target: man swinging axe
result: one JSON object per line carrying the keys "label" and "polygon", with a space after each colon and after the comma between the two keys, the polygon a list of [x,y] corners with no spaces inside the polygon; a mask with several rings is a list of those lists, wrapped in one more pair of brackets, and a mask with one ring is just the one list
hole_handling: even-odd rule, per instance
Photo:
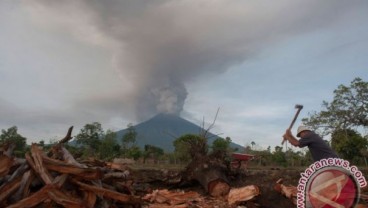
{"label": "man swinging axe", "polygon": [[309,128],[306,126],[299,126],[297,130],[297,134],[296,136],[301,138],[299,140],[294,137],[291,131],[291,129],[295,122],[300,112],[303,107],[302,105],[297,105],[294,107],[298,109],[291,123],[291,124],[283,136],[284,139],[282,143],[283,144],[286,140],[293,145],[293,146],[302,148],[306,146],[308,147],[310,151],[314,161],[318,161],[322,159],[333,158],[338,158],[337,154],[333,151],[327,143],[317,134]]}

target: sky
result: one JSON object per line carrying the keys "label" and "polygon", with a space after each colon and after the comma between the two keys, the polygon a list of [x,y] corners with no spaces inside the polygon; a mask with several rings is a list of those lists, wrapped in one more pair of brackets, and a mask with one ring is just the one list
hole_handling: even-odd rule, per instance
{"label": "sky", "polygon": [[258,148],[280,145],[284,133],[296,112],[295,105],[300,104],[304,106],[294,128],[301,124],[301,119],[313,112],[321,110],[322,101],[332,101],[333,91],[341,84],[348,85],[356,76],[368,81],[368,23],[368,0],[284,0],[276,1],[256,0],[111,0],[99,1],[77,0],[1,0],[0,8],[0,129],[6,129],[17,125],[19,133],[27,138],[27,143],[62,139],[68,128],[73,125],[75,136],[86,123],[100,122],[104,129],[121,130],[130,123],[137,124],[159,113],[173,113],[201,126],[204,120],[207,128],[215,120],[212,132],[231,139],[242,146],[254,141]]}

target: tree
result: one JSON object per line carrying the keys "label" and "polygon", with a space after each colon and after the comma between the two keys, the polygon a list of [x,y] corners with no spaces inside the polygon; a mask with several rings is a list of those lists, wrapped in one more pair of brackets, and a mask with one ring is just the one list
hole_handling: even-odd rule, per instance
{"label": "tree", "polygon": [[359,162],[363,162],[358,160],[366,155],[363,154],[367,150],[368,144],[367,138],[362,137],[357,131],[350,129],[346,129],[344,130],[337,130],[332,133],[331,140],[331,145],[337,152],[341,157],[350,161]]}
{"label": "tree", "polygon": [[252,150],[254,150],[254,145],[257,144],[253,141],[251,142]]}
{"label": "tree", "polygon": [[126,154],[128,158],[133,158],[135,160],[139,159],[142,155],[142,152],[138,146],[133,146],[129,148]]}
{"label": "tree", "polygon": [[207,143],[207,139],[204,137],[198,135],[192,134],[187,134],[180,137],[175,140],[174,141],[175,152],[177,153],[180,159],[190,159],[194,158],[198,155],[207,155],[208,149]]}
{"label": "tree", "polygon": [[145,145],[144,148],[144,154],[143,152],[144,159],[144,163],[147,158],[152,158],[155,162],[155,164],[158,159],[160,157],[164,155],[164,150],[162,148],[154,146],[155,145]]}
{"label": "tree", "polygon": [[9,143],[13,143],[15,146],[14,152],[17,153],[17,152],[21,153],[25,151],[26,145],[26,138],[21,135],[17,133],[18,130],[16,126],[12,126],[14,127],[11,127],[6,130],[3,129],[1,130],[0,141],[1,144]]}
{"label": "tree", "polygon": [[350,86],[340,85],[338,87],[334,92],[334,97],[332,102],[323,101],[322,106],[323,110],[319,112],[315,112],[311,113],[309,118],[304,118],[303,123],[316,129],[320,129],[323,131],[320,133],[326,135],[335,131],[336,130],[342,130],[350,128],[359,127],[367,128],[368,124],[368,82],[364,82],[361,78],[356,78],[351,82]]}
{"label": "tree", "polygon": [[101,139],[103,138],[104,134],[101,124],[97,122],[94,122],[90,124],[86,124],[81,130],[80,133],[76,136],[76,140],[77,144],[81,144],[86,146],[88,150],[87,154],[92,155],[93,155],[93,153],[97,151],[101,143]]}
{"label": "tree", "polygon": [[221,138],[218,138],[213,141],[212,146],[212,150],[213,152],[218,151],[223,151],[225,152],[229,150],[230,145],[231,141],[230,137],[226,137],[225,139]]}
{"label": "tree", "polygon": [[221,138],[217,138],[217,139],[213,141],[212,146],[212,151],[211,156],[217,157],[220,159],[225,160],[230,163],[231,158],[229,153],[233,151],[230,147],[231,139],[230,137],[226,137],[225,139]]}
{"label": "tree", "polygon": [[39,146],[44,147],[45,145],[45,141],[44,140],[40,140],[38,144]]}
{"label": "tree", "polygon": [[273,153],[273,161],[280,165],[286,166],[287,165],[286,156],[284,152],[282,150],[283,148],[279,146],[275,146],[275,151]]}
{"label": "tree", "polygon": [[101,158],[101,159],[110,160],[116,157],[120,154],[120,145],[117,143],[116,138],[116,133],[111,130],[107,130],[106,133],[101,141],[101,143],[99,147],[99,154]]}
{"label": "tree", "polygon": [[135,130],[134,126],[131,123],[127,125],[127,132],[123,135],[122,140],[122,145],[123,151],[127,151],[130,148],[134,146],[136,141],[137,133]]}

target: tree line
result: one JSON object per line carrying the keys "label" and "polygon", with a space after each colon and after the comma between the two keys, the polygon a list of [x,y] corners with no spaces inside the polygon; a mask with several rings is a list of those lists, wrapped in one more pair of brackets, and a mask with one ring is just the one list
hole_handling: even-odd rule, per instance
{"label": "tree line", "polygon": [[[126,132],[121,138],[117,138],[116,132],[109,130],[104,131],[101,124],[96,122],[85,125],[75,137],[75,142],[66,146],[76,157],[88,158],[92,156],[99,159],[105,160],[109,160],[120,157],[125,158],[140,159],[144,162],[148,159],[155,161],[163,160],[172,163],[186,163],[200,151],[206,154],[208,153],[225,160],[231,160],[231,153],[239,150],[230,148],[231,138],[218,138],[211,144],[207,144],[207,140],[205,135],[198,135],[190,134],[184,135],[176,139],[173,143],[175,151],[170,153],[166,152],[161,148],[153,145],[145,145],[143,149],[137,146],[137,133],[133,125],[129,124]],[[319,133],[322,136],[330,135],[331,139],[328,143],[338,154],[342,158],[348,160],[352,163],[358,165],[367,165],[368,149],[368,135],[362,135],[366,132],[368,124],[368,83],[359,78],[355,78],[348,86],[340,85],[333,92],[333,100],[329,102],[325,101],[322,102],[322,110],[318,112],[310,112],[307,118],[302,119],[303,123]],[[308,151],[288,149],[284,149],[280,146],[276,146],[272,151],[270,146],[266,150],[254,149],[255,141],[244,148],[243,152],[250,154],[258,155],[252,163],[256,165],[263,166],[275,165],[280,166],[305,166],[313,162]],[[14,152],[17,157],[23,157],[29,148],[26,143],[26,138],[18,133],[18,128],[14,126],[7,129],[2,129],[0,137],[0,144],[12,143],[16,146]],[[38,145],[48,148],[53,144],[45,144],[45,140],[41,140]]]}

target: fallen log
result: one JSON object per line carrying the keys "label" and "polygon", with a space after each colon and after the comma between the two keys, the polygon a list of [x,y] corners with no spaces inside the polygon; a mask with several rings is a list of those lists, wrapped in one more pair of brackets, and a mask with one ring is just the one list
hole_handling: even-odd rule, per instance
{"label": "fallen log", "polygon": [[228,184],[227,179],[224,173],[225,171],[224,169],[218,168],[213,167],[211,168],[204,168],[196,170],[193,178],[199,182],[211,196],[217,197],[224,196],[228,194],[230,189],[230,185]]}
{"label": "fallen log", "polygon": [[53,180],[53,178],[47,169],[44,167],[41,152],[37,145],[36,144],[32,144],[31,149],[31,157],[27,152],[26,155],[26,159],[32,168],[35,172],[42,180],[45,184],[51,184]]}
{"label": "fallen log", "polygon": [[138,206],[140,206],[142,202],[141,199],[135,196],[130,195],[122,194],[118,192],[109,190],[107,189],[101,188],[91,185],[86,184],[74,179],[72,179],[72,182],[79,186],[82,190],[90,191],[99,195],[102,197],[104,197],[116,200],[122,203],[127,204]]}
{"label": "fallen log", "polygon": [[95,207],[96,201],[97,201],[97,197],[95,193],[91,191],[86,191],[84,192],[83,193],[83,200],[85,203],[87,207]]}
{"label": "fallen log", "polygon": [[31,183],[32,183],[32,180],[34,177],[33,171],[29,170],[23,174],[21,181],[20,186],[16,193],[14,195],[14,201],[16,201],[16,202],[24,198],[28,197],[28,196],[30,192],[29,188]]}
{"label": "fallen log", "polygon": [[248,185],[250,186],[247,186],[239,188],[235,188],[231,189],[228,195],[228,202],[230,206],[239,202],[247,201],[251,199],[260,194],[259,188],[257,186],[253,185]]}
{"label": "fallen log", "polygon": [[54,187],[50,184],[48,185],[46,185],[40,190],[28,197],[21,200],[14,204],[8,206],[8,208],[30,208],[35,206],[43,202],[47,199],[48,199],[48,195],[46,194]]}
{"label": "fallen log", "polygon": [[11,167],[12,167],[14,160],[10,157],[6,155],[0,155],[0,178],[6,176],[9,172]]}
{"label": "fallen log", "polygon": [[2,185],[0,189],[0,204],[4,204],[5,200],[19,188],[21,184],[22,177],[21,176],[17,178]]}
{"label": "fallen log", "polygon": [[81,167],[58,160],[53,159],[45,156],[43,156],[42,159],[46,168],[46,169],[54,171],[61,173],[64,173],[73,175],[81,177],[85,179],[92,180],[99,179],[103,178],[103,174],[101,170],[97,168],[81,168]]}
{"label": "fallen log", "polygon": [[150,202],[155,204],[156,205],[160,205],[163,207],[170,205],[172,207],[176,206],[177,205],[181,205],[180,207],[187,207],[182,205],[190,202],[194,202],[194,201],[198,202],[203,201],[203,199],[200,195],[199,193],[192,191],[187,192],[179,191],[181,192],[174,191],[170,191],[166,189],[162,189],[164,190],[155,190],[151,193],[144,196],[142,199]]}
{"label": "fallen log", "polygon": [[[74,197],[66,194],[63,192],[59,190],[54,188],[50,190],[47,194],[49,198],[58,204],[68,208],[84,208],[86,204],[80,199]],[[90,208],[92,208],[91,206]]]}
{"label": "fallen log", "polygon": [[283,183],[283,179],[279,179],[276,183],[274,187],[275,190],[279,192],[283,195],[290,199],[293,203],[295,206],[297,203],[297,196],[298,190],[297,192],[297,187],[293,186],[285,186],[285,185],[281,183]]}

